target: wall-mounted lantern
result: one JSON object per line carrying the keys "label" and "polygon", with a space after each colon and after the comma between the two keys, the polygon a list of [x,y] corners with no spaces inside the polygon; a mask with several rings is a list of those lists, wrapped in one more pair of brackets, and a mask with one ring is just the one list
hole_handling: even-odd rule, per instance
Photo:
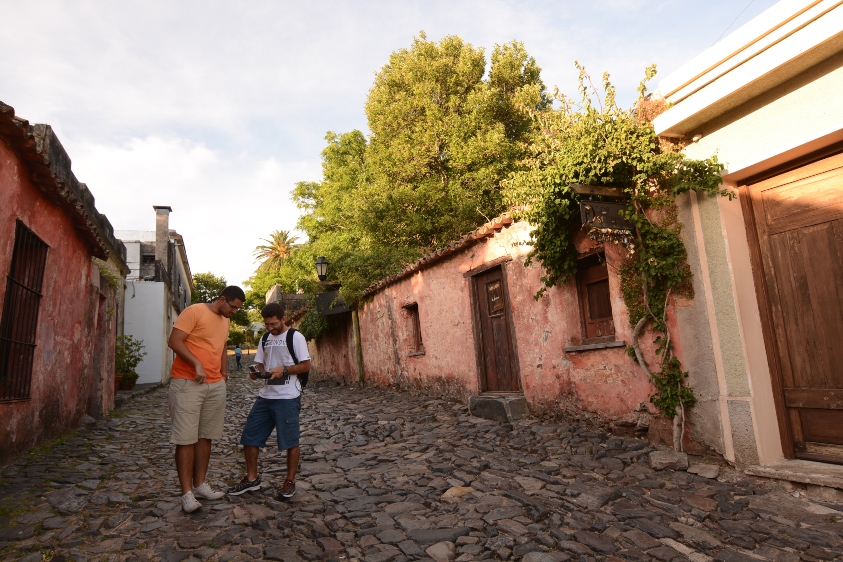
{"label": "wall-mounted lantern", "polygon": [[320,256],[315,260],[315,265],[317,273],[319,280],[323,282],[327,280],[327,271],[329,263],[324,256]]}

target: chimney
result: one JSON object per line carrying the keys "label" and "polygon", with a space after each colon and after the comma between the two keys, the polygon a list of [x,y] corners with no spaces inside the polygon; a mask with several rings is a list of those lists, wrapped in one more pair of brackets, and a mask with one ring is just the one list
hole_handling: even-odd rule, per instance
{"label": "chimney", "polygon": [[171,207],[167,206],[153,206],[156,212],[156,229],[155,252],[155,259],[162,264],[165,271],[169,269],[168,258],[169,228],[169,215],[172,211]]}

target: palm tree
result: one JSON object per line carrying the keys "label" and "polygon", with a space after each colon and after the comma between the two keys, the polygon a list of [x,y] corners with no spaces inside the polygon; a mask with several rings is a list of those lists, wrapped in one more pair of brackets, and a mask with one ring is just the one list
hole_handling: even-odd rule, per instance
{"label": "palm tree", "polygon": [[278,270],[281,266],[286,258],[290,256],[293,250],[299,246],[297,243],[298,237],[291,235],[290,231],[284,230],[276,230],[270,234],[269,239],[260,239],[267,243],[256,247],[253,253],[256,262],[261,262],[257,270]]}

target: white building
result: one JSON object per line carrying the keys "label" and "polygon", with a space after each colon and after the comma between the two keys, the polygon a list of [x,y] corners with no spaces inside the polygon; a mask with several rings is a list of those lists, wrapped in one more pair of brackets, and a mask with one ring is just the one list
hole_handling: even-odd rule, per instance
{"label": "white building", "polygon": [[122,240],[127,250],[127,264],[131,270],[126,279],[125,310],[125,333],[143,341],[147,354],[136,370],[139,375],[138,384],[164,382],[168,380],[174,355],[167,344],[175,320],[182,310],[190,304],[193,284],[183,239],[175,230],[169,230],[168,218],[172,209],[167,206],[155,206],[156,216],[156,231],[115,231],[116,237]]}

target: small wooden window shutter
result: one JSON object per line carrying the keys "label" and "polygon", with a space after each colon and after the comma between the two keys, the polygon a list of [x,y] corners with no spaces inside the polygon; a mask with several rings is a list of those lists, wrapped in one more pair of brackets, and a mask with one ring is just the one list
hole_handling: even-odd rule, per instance
{"label": "small wooden window shutter", "polygon": [[596,255],[579,262],[577,277],[582,320],[584,329],[585,340],[611,338],[615,336],[608,277],[608,268]]}
{"label": "small wooden window shutter", "polygon": [[414,303],[404,307],[408,315],[410,326],[410,339],[408,343],[409,347],[411,353],[420,353],[424,351],[420,322],[418,304]]}

